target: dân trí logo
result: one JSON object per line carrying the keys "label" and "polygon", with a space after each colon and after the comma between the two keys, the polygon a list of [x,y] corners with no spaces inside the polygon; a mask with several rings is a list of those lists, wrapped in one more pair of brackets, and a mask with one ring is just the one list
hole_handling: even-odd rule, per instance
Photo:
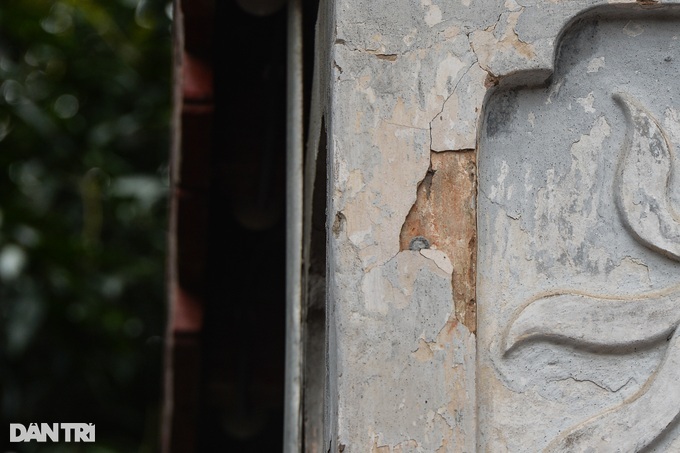
{"label": "d\u00e2n tr\u00ed logo", "polygon": [[29,442],[33,441],[40,442],[47,442],[48,440],[52,442],[95,442],[95,425],[91,423],[32,423],[27,427],[19,423],[10,423],[10,442]]}

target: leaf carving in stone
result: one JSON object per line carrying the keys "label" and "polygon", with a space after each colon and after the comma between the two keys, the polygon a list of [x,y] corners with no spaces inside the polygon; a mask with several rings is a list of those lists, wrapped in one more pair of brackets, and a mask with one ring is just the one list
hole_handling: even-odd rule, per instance
{"label": "leaf carving in stone", "polygon": [[676,419],[680,410],[680,391],[678,387],[680,375],[680,336],[676,331],[670,339],[665,357],[656,371],[639,391],[620,405],[609,409],[569,429],[550,443],[544,452],[579,452],[590,451],[600,453],[629,452],[639,452],[654,442]]}
{"label": "leaf carving in stone", "polygon": [[563,342],[586,348],[605,347],[609,349],[625,351],[666,340],[680,322],[680,310],[677,302],[680,297],[680,288],[673,288],[665,291],[623,298],[599,295],[573,293],[556,293],[536,298],[524,307],[511,322],[505,337],[505,349],[506,355],[526,341],[544,341]]}
{"label": "leaf carving in stone", "polygon": [[672,173],[672,147],[664,131],[655,118],[636,100],[627,94],[618,93],[613,96],[624,110],[628,123],[628,130],[616,178],[616,200],[619,213],[626,227],[637,240],[651,249],[676,260],[680,260],[680,218],[674,208],[669,195]]}
{"label": "leaf carving in stone", "polygon": [[[624,353],[638,347],[668,341],[664,358],[654,373],[636,393],[619,405],[606,410],[564,431],[548,445],[544,452],[637,452],[649,446],[680,418],[680,307],[680,287],[672,287],[659,292],[619,297],[573,292],[545,294],[530,300],[510,322],[504,338],[504,356],[529,341],[549,341],[566,343],[575,346]],[[672,173],[673,150],[664,130],[650,112],[629,94],[617,93],[614,97],[625,113],[628,128],[618,165],[615,183],[615,195],[618,212],[628,232],[638,241],[653,250],[675,260],[680,260],[680,218],[674,209],[669,195]]]}

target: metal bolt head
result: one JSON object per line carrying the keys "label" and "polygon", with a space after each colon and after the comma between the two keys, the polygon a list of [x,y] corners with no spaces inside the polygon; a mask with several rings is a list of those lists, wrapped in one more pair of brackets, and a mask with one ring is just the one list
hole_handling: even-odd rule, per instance
{"label": "metal bolt head", "polygon": [[422,249],[428,249],[430,248],[430,244],[428,240],[424,237],[422,236],[416,236],[410,240],[409,245],[409,249],[413,251],[418,251]]}

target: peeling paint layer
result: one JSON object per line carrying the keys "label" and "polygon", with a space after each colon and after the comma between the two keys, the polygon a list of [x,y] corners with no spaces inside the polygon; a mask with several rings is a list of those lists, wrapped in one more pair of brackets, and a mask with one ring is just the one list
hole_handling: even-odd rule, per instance
{"label": "peeling paint layer", "polygon": [[[319,66],[327,69],[328,104],[329,186],[329,377],[330,437],[325,440],[335,453],[342,444],[343,452],[386,451],[476,451],[477,407],[498,410],[480,414],[479,427],[491,426],[496,418],[518,420],[512,410],[517,392],[536,388],[552,397],[532,407],[535,418],[550,411],[557,397],[573,398],[585,392],[577,411],[593,397],[617,402],[634,393],[653,360],[648,358],[634,377],[599,379],[592,368],[552,375],[546,391],[539,380],[551,366],[533,369],[536,375],[498,379],[498,363],[483,360],[477,368],[475,335],[500,330],[511,315],[502,308],[515,302],[512,281],[532,290],[553,281],[565,269],[579,265],[588,271],[571,283],[577,287],[603,272],[609,285],[650,287],[659,282],[653,262],[629,249],[610,257],[604,247],[583,245],[594,235],[612,240],[611,225],[594,229],[579,220],[579,210],[586,210],[590,223],[608,209],[594,202],[605,190],[603,180],[590,181],[593,171],[607,166],[601,148],[611,146],[622,125],[601,113],[609,98],[586,86],[563,105],[571,78],[555,74],[553,91],[545,95],[536,109],[522,112],[521,122],[513,116],[520,96],[509,95],[495,111],[489,129],[480,131],[480,119],[489,90],[546,82],[553,73],[558,39],[575,17],[594,6],[612,3],[605,12],[614,14],[631,8],[618,0],[474,0],[398,2],[391,0],[343,0],[325,3],[331,16],[323,49],[330,57]],[[485,266],[475,277],[474,208],[465,210],[465,203],[475,204],[474,181],[463,181],[475,173],[474,150],[482,151],[478,137],[502,137],[516,129],[524,140],[480,163],[489,174],[479,197],[496,211],[481,213]],[[479,438],[482,451],[522,451],[512,443],[522,430],[488,428]],[[615,73],[617,62],[607,54],[584,55],[577,74],[603,75]],[[636,40],[652,35],[643,20],[620,25],[621,39]],[[474,300],[484,286],[493,314],[477,325]],[[655,114],[670,133],[678,135],[677,106]],[[577,122],[546,126],[546,117],[558,105],[563,119],[575,117]],[[427,237],[430,248],[407,250],[413,235]],[[477,404],[474,375],[479,382],[490,383]],[[497,346],[492,340],[480,341],[480,355]],[[574,203],[563,203],[565,190],[577,194]],[[534,163],[522,152],[532,147],[528,157],[548,156]],[[598,371],[617,369],[613,359]],[[569,426],[576,416],[566,414],[562,424]],[[546,129],[560,132],[551,138],[540,134]],[[508,261],[494,262],[495,253],[500,253]],[[618,51],[629,56],[635,62],[635,52]],[[659,89],[657,99],[671,96]],[[677,188],[669,198],[680,200]],[[540,231],[537,239],[526,231]],[[538,351],[548,358],[551,350]],[[528,265],[530,276],[521,272]]]}
{"label": "peeling paint layer", "polygon": [[474,150],[457,152],[431,153],[431,164],[423,180],[418,187],[416,201],[409,213],[402,228],[400,238],[400,248],[406,250],[412,237],[423,236],[430,242],[432,248],[444,253],[452,265],[452,277],[453,299],[455,307],[455,318],[472,332],[476,332],[476,299],[475,295],[476,253],[476,159]]}
{"label": "peeling paint layer", "polygon": [[678,50],[680,16],[644,16],[646,10],[641,9],[627,17],[601,17],[576,23],[559,44],[559,58],[551,86],[499,89],[488,101],[479,152],[478,348],[479,445],[483,451],[522,452],[528,445],[544,453],[575,451],[678,451],[680,436],[677,402],[680,398],[676,366],[680,352],[677,340],[680,269],[678,258],[678,218],[671,207],[673,152],[680,144],[665,127],[679,103],[670,93],[677,89],[678,63],[668,56]]}

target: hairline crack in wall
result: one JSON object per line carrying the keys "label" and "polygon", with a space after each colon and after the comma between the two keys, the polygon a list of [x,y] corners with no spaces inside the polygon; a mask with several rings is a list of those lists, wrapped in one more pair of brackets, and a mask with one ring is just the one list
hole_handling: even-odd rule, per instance
{"label": "hairline crack in wall", "polygon": [[[562,32],[576,16],[605,2],[594,1],[558,2],[479,1],[441,2],[425,0],[407,5],[386,0],[376,1],[348,0],[322,4],[323,50],[329,71],[316,87],[328,130],[329,176],[328,234],[329,388],[326,444],[334,451],[477,451],[475,278],[476,274],[476,152],[484,101],[498,84],[534,84],[546,81],[554,69],[555,47]],[[431,243],[430,249],[410,250],[408,244],[414,235],[424,236]],[[608,3],[614,11],[620,4]]]}

